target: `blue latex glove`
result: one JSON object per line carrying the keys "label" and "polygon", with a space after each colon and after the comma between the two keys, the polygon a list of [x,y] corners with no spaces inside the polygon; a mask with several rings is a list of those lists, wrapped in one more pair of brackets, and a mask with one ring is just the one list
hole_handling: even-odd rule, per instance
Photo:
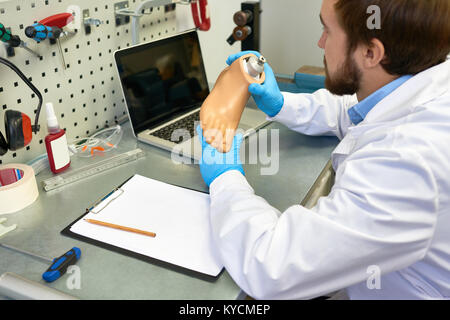
{"label": "blue latex glove", "polygon": [[242,134],[236,134],[233,140],[232,147],[228,153],[221,153],[209,144],[208,144],[203,136],[203,132],[199,124],[196,129],[202,146],[202,157],[199,163],[201,175],[208,186],[219,176],[224,173],[231,170],[238,170],[244,175],[245,175],[240,158],[240,150],[243,139]]}
{"label": "blue latex glove", "polygon": [[[274,74],[272,69],[267,62],[264,66],[265,76],[265,82],[262,84],[258,84],[254,83],[249,86],[248,90],[252,95],[259,109],[266,113],[269,117],[273,117],[277,115],[280,111],[284,103],[284,99],[279,88]],[[259,52],[253,51],[244,51],[239,53],[235,54],[229,56],[226,62],[229,66],[237,59],[246,54],[254,54],[258,57],[262,56]]]}

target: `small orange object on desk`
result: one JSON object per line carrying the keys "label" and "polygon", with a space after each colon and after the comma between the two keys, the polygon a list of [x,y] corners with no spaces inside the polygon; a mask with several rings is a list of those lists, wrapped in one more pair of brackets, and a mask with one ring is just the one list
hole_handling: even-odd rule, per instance
{"label": "small orange object on desk", "polygon": [[122,226],[115,224],[105,222],[92,219],[83,219],[86,221],[90,223],[103,226],[121,230],[125,231],[132,232],[140,234],[145,235],[152,237],[156,237],[156,233],[151,232],[137,229],[128,227]]}

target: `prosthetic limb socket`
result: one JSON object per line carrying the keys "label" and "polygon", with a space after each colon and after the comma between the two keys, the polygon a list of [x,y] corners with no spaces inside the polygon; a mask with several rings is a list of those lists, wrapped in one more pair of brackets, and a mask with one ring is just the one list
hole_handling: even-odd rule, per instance
{"label": "prosthetic limb socket", "polygon": [[201,107],[200,118],[203,133],[205,140],[220,152],[228,152],[231,148],[235,132],[239,124],[244,108],[250,97],[248,89],[249,85],[253,83],[263,84],[265,78],[264,67],[265,59],[261,56],[259,58],[252,54],[246,54],[236,60],[220,74],[213,89]]}

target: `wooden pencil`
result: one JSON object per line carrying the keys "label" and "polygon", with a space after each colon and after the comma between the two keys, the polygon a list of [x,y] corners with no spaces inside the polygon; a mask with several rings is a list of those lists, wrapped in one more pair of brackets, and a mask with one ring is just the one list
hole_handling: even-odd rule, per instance
{"label": "wooden pencil", "polygon": [[90,223],[103,226],[121,230],[140,234],[145,235],[152,237],[156,237],[156,234],[152,232],[137,229],[119,225],[105,222],[93,219],[83,219],[86,221]]}

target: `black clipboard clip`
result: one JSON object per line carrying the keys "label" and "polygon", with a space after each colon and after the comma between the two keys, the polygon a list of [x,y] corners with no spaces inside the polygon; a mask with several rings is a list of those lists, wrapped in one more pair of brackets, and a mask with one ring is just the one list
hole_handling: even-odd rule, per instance
{"label": "black clipboard clip", "polygon": [[[124,190],[119,187],[117,188],[116,188],[105,196],[97,200],[91,207],[86,209],[86,213],[93,212],[91,213],[97,214],[99,213],[105,208],[113,201],[119,197],[124,193]],[[110,199],[101,209],[97,211],[93,211],[93,209],[99,205],[101,203],[112,195],[117,192],[118,191],[119,191],[118,195]]]}

